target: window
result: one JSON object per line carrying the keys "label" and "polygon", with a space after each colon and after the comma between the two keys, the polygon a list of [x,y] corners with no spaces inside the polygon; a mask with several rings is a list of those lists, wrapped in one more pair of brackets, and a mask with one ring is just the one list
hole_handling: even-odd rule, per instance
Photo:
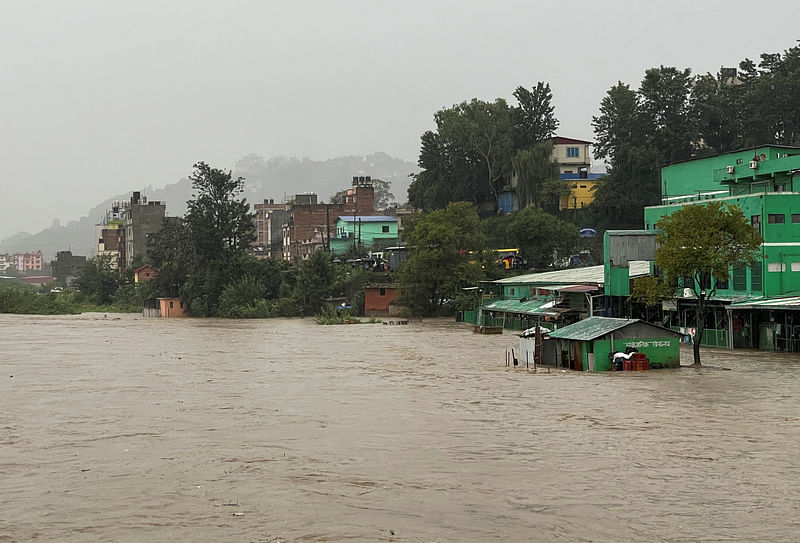
{"label": "window", "polygon": [[763,267],[760,262],[755,264],[751,268],[751,291],[761,292],[763,289]]}
{"label": "window", "polygon": [[745,266],[738,266],[733,268],[733,291],[746,291],[746,283],[747,279],[746,268]]}
{"label": "window", "polygon": [[389,226],[387,225],[383,225],[382,228],[382,233],[388,233],[389,231]]}
{"label": "window", "polygon": [[791,222],[797,224],[795,223],[800,223],[800,214],[792,214],[791,217]]}
{"label": "window", "polygon": [[577,158],[580,156],[579,151],[579,147],[567,147],[566,152],[567,150],[567,157],[570,158]]}
{"label": "window", "polygon": [[760,220],[761,219],[760,215],[752,215],[751,218],[751,224],[755,230],[759,233],[761,233]]}
{"label": "window", "polygon": [[768,264],[768,272],[783,272],[787,269],[785,263],[781,262],[771,262],[769,263]]}
{"label": "window", "polygon": [[768,223],[771,224],[781,224],[785,223],[785,215],[783,214],[768,214]]}
{"label": "window", "polygon": [[515,288],[510,288],[509,291],[509,295],[513,296],[515,293]]}
{"label": "window", "polygon": [[587,187],[587,185],[580,185],[581,190],[582,189],[586,189]]}
{"label": "window", "polygon": [[728,290],[729,288],[729,280],[722,281],[717,279],[716,284],[716,289],[721,290]]}
{"label": "window", "polygon": [[800,271],[800,262],[792,262],[791,265],[791,271],[794,272]]}
{"label": "window", "polygon": [[384,288],[380,288],[380,296],[385,296],[386,294],[386,289]]}

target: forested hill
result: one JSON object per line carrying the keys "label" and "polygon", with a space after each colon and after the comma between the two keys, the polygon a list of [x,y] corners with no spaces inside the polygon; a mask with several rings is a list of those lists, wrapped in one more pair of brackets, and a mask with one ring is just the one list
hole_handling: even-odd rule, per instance
{"label": "forested hill", "polygon": [[[277,203],[297,193],[313,192],[318,194],[321,202],[339,191],[349,187],[353,176],[370,176],[391,182],[390,189],[399,204],[406,202],[410,174],[418,171],[417,166],[410,162],[378,152],[370,155],[340,157],[321,161],[280,157],[267,160],[255,154],[245,156],[232,166],[221,164],[210,164],[214,167],[234,169],[234,175],[245,177],[246,183],[245,197],[249,203],[256,203],[272,197]],[[100,222],[114,201],[129,200],[132,191],[139,191],[151,201],[162,201],[166,203],[168,216],[182,216],[186,210],[186,202],[192,195],[191,183],[185,178],[160,189],[149,187],[131,187],[129,192],[112,196],[88,210],[87,215],[63,225],[56,221],[48,228],[34,234],[19,233],[0,242],[0,253],[9,253],[42,250],[46,261],[53,259],[57,251],[69,249],[75,254],[90,256],[96,252],[94,225]],[[192,164],[186,164],[187,177],[192,171]]]}

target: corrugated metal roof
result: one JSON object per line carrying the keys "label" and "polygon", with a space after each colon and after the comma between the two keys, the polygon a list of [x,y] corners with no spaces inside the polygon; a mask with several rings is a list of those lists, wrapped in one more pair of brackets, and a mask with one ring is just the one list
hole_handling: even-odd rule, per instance
{"label": "corrugated metal roof", "polygon": [[550,337],[555,338],[585,341],[589,341],[639,321],[639,319],[626,319],[602,317],[590,317],[573,324],[550,332]]}
{"label": "corrugated metal roof", "polygon": [[800,296],[794,296],[792,297],[768,298],[759,298],[740,301],[731,304],[731,309],[749,309],[768,308],[790,310],[800,310]]}
{"label": "corrugated metal roof", "polygon": [[[545,285],[560,284],[564,285],[587,284],[604,285],[604,265],[586,267],[521,275],[493,281],[493,283],[502,285],[515,284],[521,284],[530,285],[541,284]],[[633,278],[649,275],[650,271],[650,261],[630,261],[629,276]]]}
{"label": "corrugated metal roof", "polygon": [[552,309],[556,302],[554,299],[528,299],[524,301],[512,299],[510,300],[497,300],[481,307],[482,310],[489,311],[498,311],[502,312],[532,315],[542,315],[551,316],[558,315],[559,311]]}
{"label": "corrugated metal roof", "polygon": [[[681,334],[665,328],[660,327],[639,319],[628,319],[601,317],[591,317],[573,324],[553,331],[549,333],[550,337],[555,338],[582,341],[590,341],[635,323],[655,329],[661,334],[671,335],[677,337],[681,336]],[[655,337],[665,337],[662,335]]]}

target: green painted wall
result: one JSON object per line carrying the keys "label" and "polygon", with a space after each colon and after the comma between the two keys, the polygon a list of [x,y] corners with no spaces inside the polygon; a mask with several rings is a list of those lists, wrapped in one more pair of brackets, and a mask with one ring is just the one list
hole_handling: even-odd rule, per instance
{"label": "green painted wall", "polygon": [[[627,346],[634,346],[641,352],[647,355],[652,367],[678,367],[680,363],[680,342],[678,338],[670,338],[648,339],[643,338],[639,339],[614,339],[614,352],[624,352]],[[612,363],[609,359],[610,349],[610,340],[594,340],[593,345],[595,356],[595,371],[610,371]],[[588,370],[588,365],[583,366]]]}
{"label": "green painted wall", "polygon": [[[776,181],[780,183],[791,182],[788,172],[800,168],[800,149],[769,146],[754,149],[742,150],[711,157],[693,160],[665,166],[661,171],[661,184],[662,198],[667,198],[688,195],[696,196],[698,192],[727,191],[733,185],[732,194],[762,177],[766,181]],[[750,163],[757,155],[759,159],[756,170],[750,168]],[[733,173],[728,173],[728,166],[733,166]]]}
{"label": "green painted wall", "polygon": [[[339,219],[336,224],[336,229],[333,233],[330,241],[331,253],[335,255],[345,254],[353,245],[354,239],[360,239],[361,246],[369,248],[374,247],[382,242],[394,245],[398,239],[397,221],[361,221],[359,227],[359,222],[349,222]],[[388,231],[384,232],[384,226]]]}
{"label": "green painted wall", "polygon": [[[800,194],[785,192],[773,192],[729,197],[715,199],[727,205],[738,205],[750,222],[760,222],[762,236],[765,240],[761,253],[761,260],[755,264],[762,278],[759,282],[758,272],[754,280],[752,268],[747,269],[744,289],[741,283],[733,280],[733,272],[727,288],[718,290],[717,297],[724,298],[743,296],[767,296],[772,297],[800,293]],[[654,229],[657,221],[681,208],[681,204],[649,207],[645,209],[645,221],[647,229]],[[704,204],[709,200],[702,200],[696,203]]]}

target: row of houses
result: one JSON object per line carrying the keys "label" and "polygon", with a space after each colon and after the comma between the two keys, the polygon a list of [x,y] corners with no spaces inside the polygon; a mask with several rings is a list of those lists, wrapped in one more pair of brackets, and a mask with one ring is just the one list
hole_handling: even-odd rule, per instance
{"label": "row of houses", "polygon": [[[480,285],[480,298],[475,312],[465,314],[464,318],[478,324],[520,330],[538,325],[558,336],[568,326],[595,317],[650,322],[686,341],[693,341],[697,301],[691,288],[678,289],[676,296],[662,299],[660,306],[648,307],[629,300],[633,279],[656,273],[654,260],[656,225],[660,219],[688,205],[718,201],[741,208],[751,224],[763,237],[759,258],[752,266],[731,267],[729,281],[719,283],[704,324],[703,344],[723,348],[800,352],[800,147],[766,145],[667,165],[661,169],[662,204],[645,208],[642,230],[606,231],[604,237],[604,264],[600,266],[516,276]],[[586,350],[579,355],[583,369],[590,367]],[[674,349],[674,341],[662,338],[651,339],[660,343],[667,342]]]}

